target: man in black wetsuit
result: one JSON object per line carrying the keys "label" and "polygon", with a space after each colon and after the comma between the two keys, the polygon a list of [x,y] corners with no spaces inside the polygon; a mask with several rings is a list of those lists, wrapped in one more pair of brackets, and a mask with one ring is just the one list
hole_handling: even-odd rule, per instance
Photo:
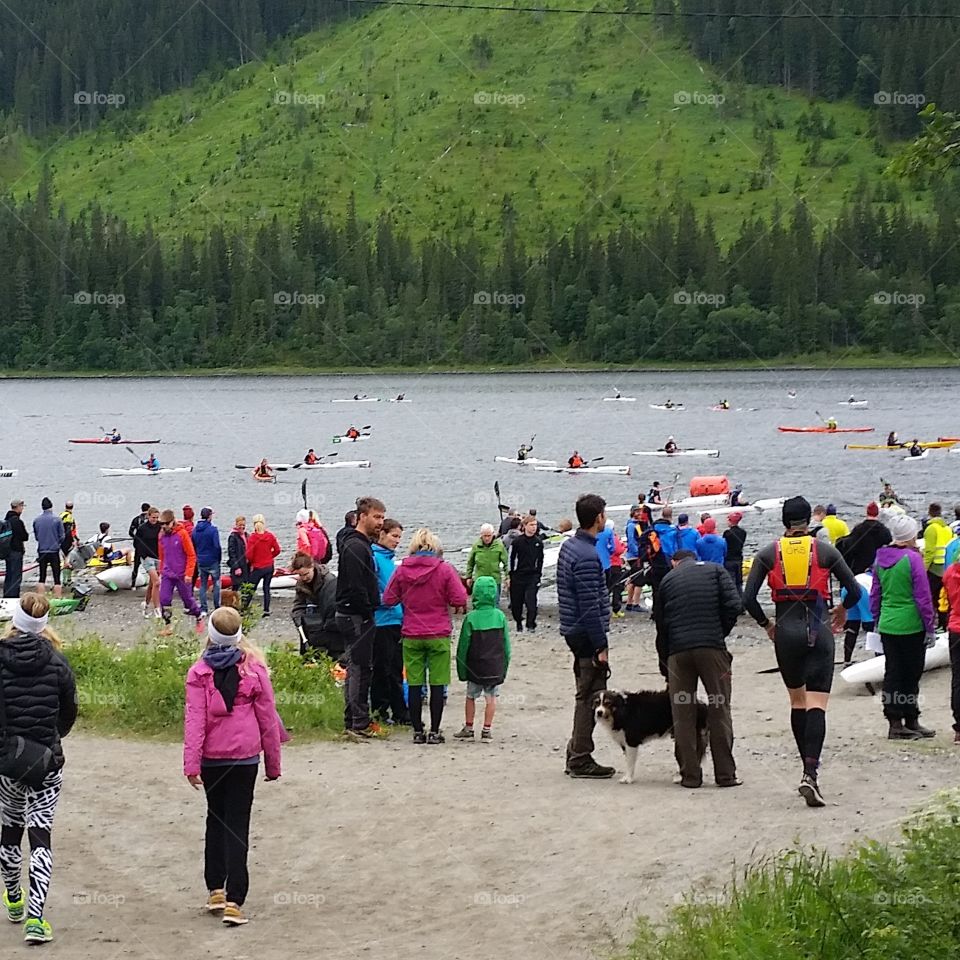
{"label": "man in black wetsuit", "polygon": [[[784,502],[782,518],[786,531],[784,537],[765,547],[755,556],[743,596],[744,608],[767,632],[774,645],[777,661],[791,703],[791,726],[804,767],[799,792],[811,808],[826,806],[818,782],[818,770],[826,729],[826,713],[833,676],[834,645],[833,630],[842,630],[847,610],[856,606],[860,597],[860,586],[838,550],[829,543],[809,536],[811,506],[803,497],[794,497]],[[827,617],[831,574],[848,591],[842,605],[834,608],[832,618]],[[769,583],[776,610],[776,620],[769,619],[758,602],[757,595],[765,577]]]}

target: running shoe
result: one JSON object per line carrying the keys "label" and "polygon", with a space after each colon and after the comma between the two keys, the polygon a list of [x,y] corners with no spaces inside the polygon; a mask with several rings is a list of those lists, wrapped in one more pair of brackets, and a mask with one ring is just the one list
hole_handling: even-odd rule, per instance
{"label": "running shoe", "polygon": [[798,788],[799,793],[803,796],[808,806],[813,807],[824,807],[826,804],[819,787],[817,778],[811,776],[805,773]]}
{"label": "running shoe", "polygon": [[215,889],[210,892],[204,908],[211,913],[222,912],[225,908],[227,904],[224,889]]}
{"label": "running shoe", "polygon": [[463,740],[474,740],[474,732],[473,728],[466,725],[464,725],[458,732],[453,735],[454,739]]}
{"label": "running shoe", "polygon": [[223,909],[222,921],[225,925],[234,926],[239,926],[249,922],[237,904],[228,902]]}
{"label": "running shoe", "polygon": [[488,729],[482,729],[481,734],[481,741],[492,741],[492,731]]}
{"label": "running shoe", "polygon": [[419,745],[426,744],[427,740],[426,735],[422,730],[420,731],[415,731],[413,734],[413,743]]}
{"label": "running shoe", "polygon": [[24,941],[29,944],[37,944],[51,942],[53,938],[51,925],[43,919],[32,918],[27,920],[24,929]]}
{"label": "running shoe", "polygon": [[4,890],[2,900],[7,912],[7,918],[12,923],[19,923],[23,921],[25,913],[25,892],[21,887],[19,900],[14,901],[10,900],[6,890]]}
{"label": "running shoe", "polygon": [[436,731],[438,732],[431,731],[427,737],[427,744],[441,744],[446,742],[442,732]]}
{"label": "running shoe", "polygon": [[613,613],[612,616],[614,618],[620,619],[625,617],[625,613],[621,608],[621,610]]}

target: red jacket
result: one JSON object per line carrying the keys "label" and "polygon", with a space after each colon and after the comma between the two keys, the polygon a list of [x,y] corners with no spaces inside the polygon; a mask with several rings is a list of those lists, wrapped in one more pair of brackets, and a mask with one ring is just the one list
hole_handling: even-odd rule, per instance
{"label": "red jacket", "polygon": [[247,537],[246,556],[251,569],[265,568],[273,566],[274,558],[280,554],[281,549],[276,537],[272,532],[266,530],[261,533],[254,532]]}
{"label": "red jacket", "polygon": [[943,588],[946,592],[949,608],[948,631],[960,633],[960,562],[955,562],[946,569],[943,578]]}

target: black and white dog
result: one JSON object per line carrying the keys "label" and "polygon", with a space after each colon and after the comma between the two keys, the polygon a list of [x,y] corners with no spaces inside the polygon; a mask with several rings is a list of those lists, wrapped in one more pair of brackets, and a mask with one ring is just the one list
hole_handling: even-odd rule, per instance
{"label": "black and white dog", "polygon": [[[627,770],[619,781],[624,784],[632,784],[639,746],[649,739],[673,734],[673,722],[669,690],[629,692],[603,690],[594,695],[593,705],[596,722],[607,730],[612,739],[624,752]],[[699,758],[703,758],[707,745],[707,705],[698,699],[696,720]]]}

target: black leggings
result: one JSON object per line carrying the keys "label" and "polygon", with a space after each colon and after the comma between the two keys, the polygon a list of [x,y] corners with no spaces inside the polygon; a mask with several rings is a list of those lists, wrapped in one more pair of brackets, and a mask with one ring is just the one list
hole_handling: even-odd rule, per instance
{"label": "black leggings", "polygon": [[884,716],[889,720],[916,720],[919,715],[919,683],[924,669],[926,649],[925,642],[925,633],[921,632],[908,635],[881,634],[885,663],[882,699]]}
{"label": "black leggings", "polygon": [[248,578],[248,582],[252,584],[255,591],[262,579],[263,582],[263,609],[266,614],[270,612],[271,595],[270,590],[271,581],[274,573],[274,566],[256,568],[250,571]]}
{"label": "black leggings", "polygon": [[226,901],[242,905],[248,892],[249,880],[247,866],[249,827],[254,791],[258,773],[258,764],[234,764],[223,766],[201,764],[201,775],[207,801],[207,811],[204,858],[205,882],[208,890],[226,889]]}
{"label": "black leggings", "polygon": [[510,577],[510,602],[512,615],[519,628],[523,622],[524,607],[526,607],[526,626],[533,629],[536,625],[538,609],[538,592],[540,584],[540,579],[519,577],[515,574]]}
{"label": "black leggings", "polygon": [[865,632],[870,632],[874,630],[874,624],[860,621],[848,619],[845,626],[844,643],[844,663],[851,663],[852,657],[859,634],[862,630]]}

